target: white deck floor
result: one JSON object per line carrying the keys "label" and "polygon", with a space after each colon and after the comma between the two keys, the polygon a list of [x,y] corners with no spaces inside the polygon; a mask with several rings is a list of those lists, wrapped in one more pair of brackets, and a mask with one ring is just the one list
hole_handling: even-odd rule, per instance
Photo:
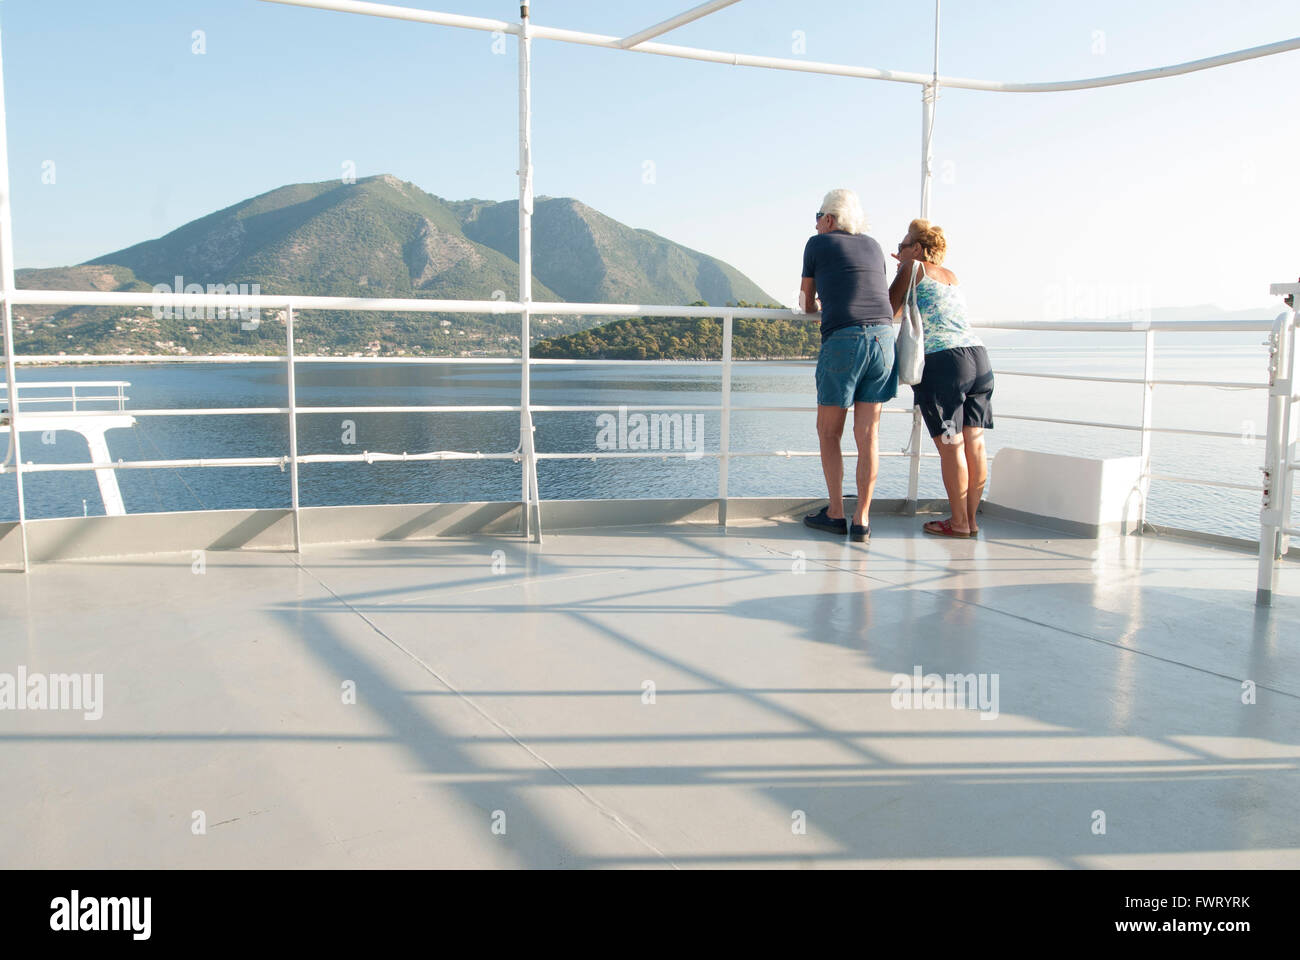
{"label": "white deck floor", "polygon": [[[984,519],[980,541],[942,541],[920,535],[918,518],[878,516],[869,548],[818,535],[792,522],[634,527],[549,534],[540,548],[508,536],[312,547],[303,554],[209,552],[198,576],[190,554],[52,564],[0,577],[0,671],[103,673],[105,713],[97,722],[69,712],[0,711],[0,867],[745,867],[876,866],[1215,867],[1300,866],[1300,564],[1284,563],[1272,610],[1255,609],[1253,556],[1160,538],[1077,539],[995,518]],[[922,672],[998,675],[1000,716],[985,720],[977,711],[893,709],[890,678]],[[1242,681],[1257,683],[1256,704],[1242,705]],[[356,682],[357,704],[342,703],[343,681]],[[206,813],[206,835],[191,832],[195,810]],[[643,704],[643,682],[656,684],[655,704]],[[1106,834],[1093,833],[1096,810],[1105,811]],[[505,834],[493,833],[494,811],[504,812]]]}

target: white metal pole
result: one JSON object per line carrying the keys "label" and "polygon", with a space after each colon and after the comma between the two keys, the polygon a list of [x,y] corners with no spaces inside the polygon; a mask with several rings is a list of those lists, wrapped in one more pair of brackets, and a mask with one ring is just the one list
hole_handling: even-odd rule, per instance
{"label": "white metal pole", "polygon": [[3,330],[10,434],[10,443],[14,457],[22,567],[24,574],[29,570],[28,546],[25,525],[26,520],[20,433],[20,416],[14,356],[12,308],[12,296],[15,289],[13,247],[4,88],[3,83],[3,64],[0,58],[0,295],[3,299]]}
{"label": "white metal pole", "polygon": [[920,211],[920,218],[928,219],[929,215],[933,162],[933,133],[935,109],[939,86],[939,50],[940,0],[936,0],[935,7],[934,46],[932,79],[922,87],[923,126],[922,133],[922,177]]}
{"label": "white metal pole", "polygon": [[1141,499],[1137,527],[1139,535],[1145,531],[1150,484],[1151,464],[1151,430],[1153,423],[1153,387],[1152,382],[1155,378],[1154,365],[1154,343],[1155,331],[1147,329],[1144,338],[1144,367],[1141,424],[1141,443],[1140,447],[1141,475],[1139,480]]}
{"label": "white metal pole", "polygon": [[299,472],[297,422],[294,327],[294,308],[291,302],[286,310],[287,370],[287,388],[288,392],[291,500],[294,553],[301,553],[302,548],[299,493]]}
{"label": "white metal pole", "polygon": [[[731,384],[734,314],[728,309],[723,315],[722,360],[720,427],[719,488],[719,524],[725,528],[728,520],[729,439],[731,404]],[[697,443],[702,444],[702,437],[697,439]]]}
{"label": "white metal pole", "polygon": [[[940,20],[940,0],[935,1],[933,65],[930,81],[922,86],[922,179],[919,217],[929,220],[933,165],[933,133],[936,102],[938,94],[938,83]],[[913,406],[913,422],[909,442],[910,453],[907,500],[904,505],[904,512],[908,515],[915,515],[919,506],[919,477],[921,457],[922,423],[919,407]]]}
{"label": "white metal pole", "polygon": [[[518,45],[519,167],[519,224],[519,300],[521,304],[521,385],[520,442],[522,467],[521,488],[521,535],[529,537],[536,465],[531,408],[530,349],[531,278],[531,221],[533,209],[533,187],[531,153],[531,76],[530,71],[531,41],[529,29],[529,3],[525,0],[520,7],[520,24]],[[536,530],[533,538],[540,543],[540,530]]]}
{"label": "white metal pole", "polygon": [[1283,502],[1282,485],[1289,481],[1286,443],[1283,435],[1286,407],[1291,401],[1293,389],[1290,377],[1291,365],[1293,313],[1289,310],[1276,317],[1270,347],[1268,414],[1263,471],[1263,483],[1256,604],[1264,606],[1270,605],[1276,578],[1276,565],[1280,533],[1285,521],[1280,508]]}
{"label": "white metal pole", "polygon": [[1287,328],[1287,354],[1285,370],[1286,383],[1284,390],[1291,397],[1282,403],[1283,412],[1280,449],[1279,474],[1281,482],[1279,503],[1280,519],[1276,556],[1279,560],[1287,555],[1289,548],[1289,535],[1287,531],[1291,524],[1294,479],[1293,442],[1295,418],[1296,356],[1296,314],[1293,309]]}

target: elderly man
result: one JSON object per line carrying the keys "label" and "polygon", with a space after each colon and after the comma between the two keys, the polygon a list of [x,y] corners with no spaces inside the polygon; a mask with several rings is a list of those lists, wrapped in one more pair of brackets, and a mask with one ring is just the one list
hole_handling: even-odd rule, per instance
{"label": "elderly man", "polygon": [[[817,214],[816,233],[805,246],[800,299],[806,312],[815,313],[820,299],[822,343],[816,369],[817,427],[822,465],[829,496],[829,506],[803,519],[807,526],[861,542],[869,540],[869,509],[878,470],[878,433],[881,405],[896,396],[898,383],[893,322],[884,254],[878,243],[864,232],[868,226],[856,193],[841,188],[827,193]],[[854,410],[853,431],[858,453],[856,502],[851,524],[847,522],[843,504],[843,460],[840,444],[848,408]]]}

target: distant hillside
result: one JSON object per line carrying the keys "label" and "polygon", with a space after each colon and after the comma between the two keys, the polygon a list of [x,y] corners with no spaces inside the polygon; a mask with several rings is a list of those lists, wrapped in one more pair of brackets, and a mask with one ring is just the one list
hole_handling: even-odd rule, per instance
{"label": "distant hillside", "polygon": [[[773,299],[737,270],[716,259],[674,243],[647,230],[633,229],[572,198],[542,198],[534,200],[534,273],[566,300],[577,303],[690,303],[700,300],[715,306],[742,302],[769,302]],[[513,257],[518,245],[518,202],[512,201],[471,209],[464,228],[469,238]]]}
{"label": "distant hillside", "polygon": [[[533,346],[533,355],[540,358],[591,359],[663,359],[718,360],[722,354],[722,322],[716,319],[657,318],[641,317],[621,319],[579,332],[542,341]],[[791,359],[815,357],[821,345],[819,318],[804,319],[793,315],[787,320],[734,319],[733,324],[732,355],[734,359]],[[739,306],[761,306],[743,303]]]}
{"label": "distant hillside", "polygon": [[[256,285],[262,293],[452,299],[516,298],[518,289],[517,202],[447,201],[387,174],[347,183],[332,181],[284,186],[188,223],[163,236],[102,256],[75,267],[18,271],[18,285],[36,289],[141,290],[182,278],[186,284]],[[542,198],[535,200],[533,295],[535,301],[688,303],[701,300],[717,305],[770,298],[732,266],[643,230],[628,227],[571,198]],[[269,316],[258,326],[230,320],[155,317],[149,309],[74,308],[65,310],[24,308],[17,323],[18,348],[25,352],[138,353],[281,352],[283,329]],[[517,317],[305,312],[299,317],[300,352],[308,354],[388,353],[486,355],[518,352]],[[534,319],[535,337],[574,332],[593,325],[595,318],[539,316]]]}

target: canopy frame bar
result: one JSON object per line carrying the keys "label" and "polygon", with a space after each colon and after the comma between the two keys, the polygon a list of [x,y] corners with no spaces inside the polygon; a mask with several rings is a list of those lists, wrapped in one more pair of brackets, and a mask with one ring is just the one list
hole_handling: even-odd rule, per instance
{"label": "canopy frame bar", "polygon": [[[990,81],[913,72],[718,51],[645,41],[631,46],[622,45],[625,38],[530,24],[530,37],[673,57],[738,65],[926,85],[933,83],[946,87],[1012,93],[1057,92],[1116,85],[1175,76],[1300,49],[1300,37],[1180,63],[1114,75],[1059,81],[1035,82]],[[521,27],[516,23],[358,0],[260,0],[271,3],[494,32],[518,34]]]}
{"label": "canopy frame bar", "polygon": [[691,22],[739,2],[739,0],[709,0],[709,1],[629,36],[619,41],[619,46],[625,50]]}

